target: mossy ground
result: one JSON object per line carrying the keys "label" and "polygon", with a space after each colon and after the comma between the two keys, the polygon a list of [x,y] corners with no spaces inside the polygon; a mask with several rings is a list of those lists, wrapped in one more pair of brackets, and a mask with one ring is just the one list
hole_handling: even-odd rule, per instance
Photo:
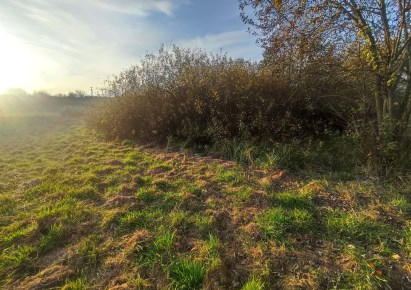
{"label": "mossy ground", "polygon": [[394,289],[411,287],[411,184],[393,186],[368,180],[347,180],[307,173],[297,175],[271,168],[245,168],[233,162],[203,157],[195,157],[186,152],[172,152],[135,146],[132,142],[110,142],[93,135],[80,122],[53,116],[0,119],[0,288],[43,289],[53,288],[74,289],[136,289],[140,288],[175,289],[318,289],[343,288],[374,289],[388,286]]}

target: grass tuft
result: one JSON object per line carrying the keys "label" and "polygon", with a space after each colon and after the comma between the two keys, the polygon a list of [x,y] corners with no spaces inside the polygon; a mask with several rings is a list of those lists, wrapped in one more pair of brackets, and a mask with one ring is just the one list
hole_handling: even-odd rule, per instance
{"label": "grass tuft", "polygon": [[42,236],[40,240],[40,247],[41,251],[45,252],[50,250],[61,244],[62,241],[65,234],[65,230],[63,224],[59,223],[51,225],[51,226],[48,231],[47,234]]}
{"label": "grass tuft", "polygon": [[242,290],[263,290],[264,288],[264,284],[261,279],[257,277],[254,277],[244,285],[241,289]]}
{"label": "grass tuft", "polygon": [[291,209],[286,209],[277,207],[269,210],[268,212],[257,217],[257,220],[263,231],[268,238],[273,239],[281,243],[288,241],[288,237],[293,237],[301,236],[312,233],[315,229],[317,225],[310,210],[297,208]]}
{"label": "grass tuft", "polygon": [[31,246],[16,246],[13,246],[5,249],[1,252],[0,257],[0,271],[4,273],[5,270],[10,272],[24,265],[27,266],[27,263],[31,260],[34,250]]}
{"label": "grass tuft", "polygon": [[395,237],[386,224],[380,222],[374,221],[369,218],[363,217],[357,214],[345,212],[337,210],[333,210],[328,213],[326,217],[326,227],[327,233],[333,240],[345,243],[354,243],[359,245],[368,246],[376,245],[385,240],[389,240]]}
{"label": "grass tuft", "polygon": [[158,209],[154,210],[144,209],[146,210],[134,210],[126,213],[118,217],[118,221],[119,227],[121,233],[128,233],[134,230],[139,229],[146,228],[150,228],[160,224],[164,217],[162,211]]}
{"label": "grass tuft", "polygon": [[188,259],[179,260],[174,263],[170,266],[170,275],[174,285],[178,289],[200,289],[207,271],[207,267],[205,263],[201,261],[194,260]]}
{"label": "grass tuft", "polygon": [[78,279],[71,281],[66,282],[66,283],[62,288],[62,290],[84,290],[89,289],[85,280],[81,278],[78,278]]}

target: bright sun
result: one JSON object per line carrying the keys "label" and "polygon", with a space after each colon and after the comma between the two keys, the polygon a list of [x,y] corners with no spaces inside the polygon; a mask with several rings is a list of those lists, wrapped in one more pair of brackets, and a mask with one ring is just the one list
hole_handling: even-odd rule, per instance
{"label": "bright sun", "polygon": [[28,50],[14,38],[0,30],[0,92],[8,88],[24,88],[28,87],[33,76],[32,71],[33,58],[31,56]]}

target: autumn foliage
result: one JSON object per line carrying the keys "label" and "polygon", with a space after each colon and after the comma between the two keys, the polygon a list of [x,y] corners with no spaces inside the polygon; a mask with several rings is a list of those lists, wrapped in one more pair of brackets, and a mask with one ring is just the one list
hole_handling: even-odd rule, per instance
{"label": "autumn foliage", "polygon": [[279,141],[289,140],[293,138],[320,137],[327,131],[344,130],[346,122],[343,116],[348,114],[349,108],[341,109],[338,114],[319,98],[314,98],[310,88],[296,88],[284,78],[273,78],[273,71],[262,66],[239,59],[234,60],[223,55],[211,55],[199,50],[187,50],[176,47],[168,48],[162,47],[157,55],[149,55],[138,65],[134,66],[108,81],[108,93],[114,96],[88,117],[89,124],[100,132],[111,138],[129,138],[142,142],[165,143],[168,137],[191,141],[198,144],[213,144],[222,140],[238,138],[250,140]]}

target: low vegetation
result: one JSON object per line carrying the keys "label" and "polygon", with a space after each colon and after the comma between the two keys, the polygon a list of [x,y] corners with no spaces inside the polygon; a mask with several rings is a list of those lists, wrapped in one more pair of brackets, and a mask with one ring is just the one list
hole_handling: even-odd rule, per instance
{"label": "low vegetation", "polygon": [[[149,142],[164,143],[171,137],[203,145],[214,144],[223,140],[242,139],[268,142],[319,136],[324,135],[327,130],[334,131],[343,130],[347,125],[343,118],[333,112],[323,104],[300,91],[295,92],[285,78],[273,80],[272,71],[262,69],[256,64],[239,59],[235,60],[223,55],[212,55],[200,50],[182,49],[175,46],[170,48],[162,47],[157,55],[147,55],[140,65],[132,67],[113,79],[108,80],[108,91],[116,97],[89,116],[89,124],[95,129],[109,137],[131,138],[140,142]],[[349,114],[347,109],[343,114]]]}
{"label": "low vegetation", "polygon": [[299,164],[288,146],[267,151],[267,157],[247,166],[235,162],[192,154],[187,151],[158,149],[136,145],[132,140],[110,141],[90,134],[81,122],[57,116],[2,118],[0,126],[0,289],[22,288],[105,289],[163,288],[174,289],[314,289],[368,289],[385,288],[398,289],[411,287],[411,218],[410,181],[404,179],[402,183],[389,183],[382,180],[350,175],[342,165],[325,172],[308,167],[298,172],[282,169],[290,164]]}
{"label": "low vegetation", "polygon": [[325,164],[325,168],[342,166],[353,175],[383,176],[405,175],[411,170],[410,147],[403,142],[392,138],[390,124],[376,125],[370,111],[372,104],[367,80],[359,79],[338,68],[344,65],[338,57],[329,57],[330,66],[324,66],[321,59],[302,68],[298,74],[300,79],[291,79],[283,73],[276,72],[272,65],[252,63],[241,59],[231,59],[223,55],[214,55],[198,50],[182,49],[175,46],[161,48],[157,54],[149,54],[141,62],[107,81],[107,94],[112,96],[96,110],[88,113],[87,121],[89,128],[109,138],[131,139],[142,144],[157,144],[192,148],[197,152],[254,164],[264,159],[273,157],[281,151],[290,156],[290,164],[284,164],[284,168],[293,169],[309,165]]}

